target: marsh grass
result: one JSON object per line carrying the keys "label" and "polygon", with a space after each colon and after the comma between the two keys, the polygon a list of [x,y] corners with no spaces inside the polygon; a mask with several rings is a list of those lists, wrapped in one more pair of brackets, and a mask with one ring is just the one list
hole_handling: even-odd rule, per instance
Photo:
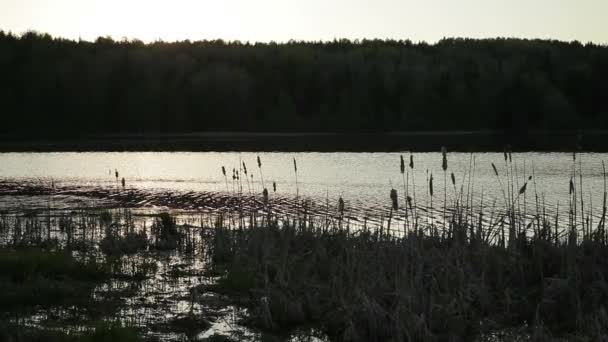
{"label": "marsh grass", "polygon": [[[599,223],[593,224],[592,204],[583,202],[581,162],[574,154],[571,176],[563,183],[570,188],[566,220],[561,219],[559,204],[552,211],[538,192],[533,168],[521,173],[510,152],[504,151],[504,166],[484,165],[494,171],[502,198],[485,205],[484,193],[475,193],[476,160],[472,154],[461,180],[448,170],[446,150],[441,163],[444,176],[443,196],[435,193],[433,173],[427,171],[426,193],[430,206],[417,199],[413,155],[407,168],[401,156],[399,168],[404,188],[402,196],[391,186],[380,219],[357,221],[342,195],[330,204],[329,192],[324,205],[318,205],[301,195],[296,184],[296,202],[278,198],[274,181],[272,197],[263,184],[261,159],[257,158],[263,192],[249,197],[256,206],[243,206],[242,175],[248,179],[245,163],[233,170],[233,196],[239,198],[230,209],[208,213],[189,213],[197,218],[187,224],[169,213],[155,213],[141,220],[129,210],[90,212],[77,210],[62,214],[32,212],[22,216],[0,215],[0,297],[12,305],[5,307],[4,315],[26,315],[15,307],[24,304],[33,309],[54,309],[64,303],[99,308],[99,302],[91,301],[93,288],[110,279],[130,282],[134,286],[155,275],[167,258],[174,257],[203,262],[205,269],[178,268],[167,273],[167,280],[150,288],[167,286],[185,277],[190,283],[190,313],[206,291],[213,291],[249,308],[249,315],[241,323],[280,336],[303,327],[314,327],[333,341],[469,341],[518,330],[517,338],[545,341],[556,339],[589,341],[602,339],[608,332],[608,281],[608,241],[605,228],[606,204],[606,175],[604,165],[604,195]],[[182,324],[191,336],[206,318],[194,315],[156,326],[165,329]],[[200,287],[193,279],[200,275],[218,280]],[[527,206],[527,195],[533,191],[534,205]],[[448,199],[449,180],[454,193]],[[434,205],[440,213],[435,220]],[[297,178],[297,165],[294,158],[294,171]]]}
{"label": "marsh grass", "polygon": [[[433,220],[433,174],[427,175],[430,220],[419,220],[414,192],[410,197],[408,183],[404,177],[405,221],[403,231],[390,229],[393,212],[398,210],[397,190],[392,189],[387,199],[390,205],[387,228],[382,224],[355,229],[342,225],[343,201],[340,196],[338,224],[319,224],[277,219],[242,230],[232,230],[216,225],[210,247],[214,267],[221,267],[225,272],[219,284],[246,301],[252,311],[250,324],[272,331],[284,331],[303,326],[316,326],[334,341],[467,341],[500,335],[508,331],[520,331],[512,340],[602,340],[608,332],[606,305],[608,301],[608,254],[604,208],[598,225],[592,225],[592,211],[576,210],[584,205],[582,198],[581,163],[573,163],[568,221],[560,220],[558,203],[552,217],[536,188],[536,180],[533,174],[520,174],[510,151],[505,150],[504,176],[491,163],[505,206],[492,205],[489,212],[483,210],[483,192],[479,213],[473,211],[475,159],[472,155],[459,190],[455,174],[450,174],[454,195],[452,203],[447,203],[447,153],[443,152],[444,190],[443,222]],[[528,213],[526,196],[532,186],[534,192],[535,211]],[[404,175],[405,163],[401,156],[400,172]],[[413,158],[409,158],[413,184]]]}
{"label": "marsh grass", "polygon": [[558,239],[556,244],[547,225],[531,238],[519,234],[508,249],[489,243],[478,227],[455,226],[451,237],[410,233],[405,236],[395,237],[381,230],[355,232],[273,225],[243,230],[228,230],[218,226],[213,246],[214,265],[221,265],[227,270],[219,285],[233,295],[249,297],[253,324],[261,328],[279,331],[309,324],[319,327],[334,340],[382,341],[391,339],[417,341],[471,340],[497,330],[529,326],[533,329],[541,329],[544,337],[583,337],[595,340],[608,331],[605,309],[608,293],[605,275],[608,270],[608,251],[604,240],[597,236],[586,237],[580,244],[573,244],[567,239]]}
{"label": "marsh grass", "polygon": [[135,328],[120,326],[122,325],[103,322],[97,323],[91,331],[66,333],[55,329],[43,329],[32,327],[20,327],[13,325],[0,322],[0,340],[5,341],[36,342],[112,342],[120,341],[123,342],[135,342],[152,341],[152,339],[145,339],[140,337],[138,332]]}
{"label": "marsh grass", "polygon": [[3,309],[15,309],[26,312],[33,309],[37,306],[70,305],[87,302],[91,292],[98,282],[108,279],[109,275],[109,270],[92,259],[81,261],[76,260],[70,253],[63,250],[46,250],[38,248],[20,248],[18,249],[6,249],[0,250],[0,299]]}
{"label": "marsh grass", "polygon": [[[152,229],[148,231],[152,236],[148,237],[145,226],[135,222],[132,214],[127,211],[119,210],[113,212],[103,211],[99,213],[80,211],[73,211],[68,214],[56,214],[49,220],[50,213],[24,216],[1,216],[0,221],[0,324],[4,329],[0,332],[0,341],[141,341],[140,331],[119,327],[132,321],[115,316],[126,309],[126,299],[139,294],[142,285],[158,274],[159,263],[164,259],[159,256],[157,241],[166,243],[179,239],[174,245],[184,255],[196,255],[187,247],[193,236],[187,226],[178,227],[171,215],[154,216]],[[47,222],[51,222],[51,241],[38,238],[46,235]],[[179,277],[167,273],[168,280],[164,285]]]}

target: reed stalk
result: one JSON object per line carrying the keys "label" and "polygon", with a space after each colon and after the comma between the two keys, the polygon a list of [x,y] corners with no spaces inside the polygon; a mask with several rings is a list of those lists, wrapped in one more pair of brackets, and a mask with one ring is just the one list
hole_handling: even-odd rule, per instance
{"label": "reed stalk", "polygon": [[447,204],[448,206],[447,199],[447,170],[448,166],[447,157],[447,149],[444,147],[442,147],[442,168],[444,175],[444,195],[443,216],[443,220],[444,230],[446,227],[446,223],[447,219],[446,214]]}

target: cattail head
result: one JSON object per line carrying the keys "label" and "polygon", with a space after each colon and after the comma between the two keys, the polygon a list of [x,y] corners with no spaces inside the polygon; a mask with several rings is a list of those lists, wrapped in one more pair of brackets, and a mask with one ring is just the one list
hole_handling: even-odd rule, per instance
{"label": "cattail head", "polygon": [[572,178],[571,177],[569,184],[569,194],[572,194],[574,191],[574,183]]}
{"label": "cattail head", "polygon": [[412,198],[411,196],[407,196],[407,202],[410,209],[412,209],[413,208],[412,203]]}
{"label": "cattail head", "polygon": [[118,180],[119,176],[119,173],[115,168],[115,176]]}
{"label": "cattail head", "polygon": [[442,156],[442,168],[445,172],[446,171],[448,166],[447,161],[447,149],[444,147],[441,148]]}
{"label": "cattail head", "polygon": [[276,182],[273,181],[273,190],[276,194]]}
{"label": "cattail head", "polygon": [[403,175],[405,171],[405,165],[403,156],[401,154],[400,159],[400,170]]}
{"label": "cattail head", "polygon": [[430,196],[433,197],[433,176],[431,172],[429,182],[429,188]]}
{"label": "cattail head", "polygon": [[295,157],[293,158],[294,170],[297,174],[297,163]]}
{"label": "cattail head", "polygon": [[451,180],[454,187],[456,182],[454,173],[452,171],[451,176]]}
{"label": "cattail head", "polygon": [[259,168],[261,168],[262,164],[261,165],[261,160],[258,154],[257,159],[257,163]]}
{"label": "cattail head", "polygon": [[493,169],[496,176],[498,176],[498,172],[496,167],[494,163],[491,163]]}
{"label": "cattail head", "polygon": [[237,169],[236,174],[236,179],[239,180],[240,179],[239,176],[239,172]]}
{"label": "cattail head", "polygon": [[245,162],[244,161],[242,162],[243,166],[243,171],[246,176],[247,174],[247,170]]}
{"label": "cattail head", "polygon": [[413,155],[410,155],[410,161],[409,166],[412,170],[414,167],[414,162]]}
{"label": "cattail head", "polygon": [[394,210],[398,210],[398,197],[397,190],[395,189],[391,189],[390,193],[390,197],[393,211]]}
{"label": "cattail head", "polygon": [[503,149],[504,158],[505,162],[508,160],[507,149],[505,146]]}
{"label": "cattail head", "polygon": [[341,215],[343,215],[345,208],[345,206],[343,198],[340,195],[338,202],[338,209]]}
{"label": "cattail head", "polygon": [[519,193],[520,195],[524,193],[525,193],[527,186],[527,182],[525,182],[523,186],[520,188]]}
{"label": "cattail head", "polygon": [[236,172],[235,168],[233,168],[232,177],[233,180],[236,180]]}
{"label": "cattail head", "polygon": [[124,176],[121,181],[122,185],[123,189],[124,188],[126,184]]}
{"label": "cattail head", "polygon": [[226,170],[224,166],[222,166],[221,169],[224,176],[226,176]]}
{"label": "cattail head", "polygon": [[263,201],[265,205],[267,205],[269,201],[269,198],[268,191],[265,187],[263,190]]}

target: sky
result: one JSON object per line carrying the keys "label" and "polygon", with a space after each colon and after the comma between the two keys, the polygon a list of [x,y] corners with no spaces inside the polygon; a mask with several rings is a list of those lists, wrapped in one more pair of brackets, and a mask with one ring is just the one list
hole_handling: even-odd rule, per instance
{"label": "sky", "polygon": [[477,38],[508,37],[554,39],[570,41],[574,40],[604,44],[608,43],[608,0],[299,0],[164,0],[0,0],[0,30],[18,33],[34,30],[65,38],[93,40],[100,36],[110,36],[116,39],[135,38],[148,42],[161,39],[166,41],[216,39],[248,41],[329,40],[336,38],[361,39],[365,38],[398,39],[433,42],[445,37],[462,37]]}

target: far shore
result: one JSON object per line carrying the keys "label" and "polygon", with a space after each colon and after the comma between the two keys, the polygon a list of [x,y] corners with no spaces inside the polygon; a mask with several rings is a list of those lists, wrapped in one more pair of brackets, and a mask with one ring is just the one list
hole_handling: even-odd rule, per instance
{"label": "far shore", "polygon": [[22,137],[13,135],[0,135],[0,152],[50,152],[71,151],[75,152],[160,151],[274,151],[297,152],[354,152],[439,151],[443,145],[452,151],[479,152],[502,151],[507,147],[517,151],[575,151],[608,152],[608,131],[585,131],[581,132],[565,131],[536,131],[523,134],[508,134],[496,131],[432,131],[426,132],[343,133],[309,132],[218,132],[147,134],[115,134],[91,135],[75,138]]}

